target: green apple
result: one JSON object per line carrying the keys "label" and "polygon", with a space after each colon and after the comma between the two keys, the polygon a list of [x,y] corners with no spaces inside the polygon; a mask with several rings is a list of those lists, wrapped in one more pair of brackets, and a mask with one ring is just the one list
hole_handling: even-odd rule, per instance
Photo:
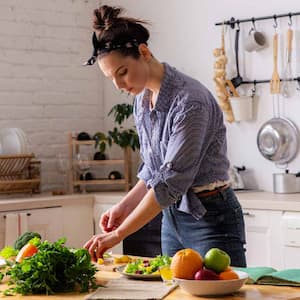
{"label": "green apple", "polygon": [[204,266],[208,269],[212,270],[218,273],[222,272],[223,271],[230,265],[231,261],[230,256],[224,251],[218,248],[212,248],[205,254],[204,259]]}

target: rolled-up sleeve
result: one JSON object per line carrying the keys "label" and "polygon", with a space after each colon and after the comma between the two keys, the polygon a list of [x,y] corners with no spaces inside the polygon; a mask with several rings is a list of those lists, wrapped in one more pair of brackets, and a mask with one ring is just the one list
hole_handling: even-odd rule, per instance
{"label": "rolled-up sleeve", "polygon": [[152,176],[150,171],[147,166],[146,166],[144,162],[142,162],[139,167],[139,168],[137,172],[137,177],[145,182],[146,185],[148,185],[148,183],[151,177]]}
{"label": "rolled-up sleeve", "polygon": [[186,194],[193,183],[194,179],[198,172],[201,162],[209,144],[210,133],[207,127],[209,123],[209,115],[206,110],[205,105],[191,101],[187,104],[182,104],[178,111],[174,117],[172,127],[172,133],[167,143],[164,161],[159,170],[152,174],[149,184],[154,190],[156,198],[161,207],[164,208],[180,200],[183,195]]}

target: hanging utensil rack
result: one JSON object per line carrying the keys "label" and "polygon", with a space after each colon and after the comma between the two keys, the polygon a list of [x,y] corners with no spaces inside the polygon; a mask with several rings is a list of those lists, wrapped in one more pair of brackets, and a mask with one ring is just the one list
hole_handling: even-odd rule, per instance
{"label": "hanging utensil rack", "polygon": [[235,26],[235,24],[238,24],[248,22],[254,22],[264,20],[272,19],[276,21],[278,18],[289,17],[290,19],[294,16],[300,15],[300,12],[295,12],[293,13],[289,12],[291,13],[280,14],[276,14],[268,16],[258,17],[254,17],[243,19],[236,19],[233,17],[229,20],[221,22],[215,23],[216,26],[224,25],[228,25],[231,26],[232,30]]}
{"label": "hanging utensil rack", "polygon": [[[223,26],[225,25],[229,26],[233,29],[234,29],[236,24],[238,27],[240,23],[252,22],[253,24],[257,21],[272,19],[274,20],[274,24],[273,26],[276,30],[277,24],[277,20],[278,18],[289,17],[290,21],[289,20],[289,25],[292,25],[292,17],[300,15],[300,12],[288,12],[290,13],[281,14],[277,14],[266,16],[258,17],[254,17],[242,19],[236,19],[233,17],[229,20],[224,21],[215,23],[215,26]],[[254,84],[255,87],[257,85],[255,84],[270,83],[270,80],[266,80],[264,79],[262,80],[243,80],[240,84],[240,85],[245,84]],[[280,79],[281,83],[283,81],[297,81],[299,87],[300,89],[300,75],[299,77],[283,79]]]}

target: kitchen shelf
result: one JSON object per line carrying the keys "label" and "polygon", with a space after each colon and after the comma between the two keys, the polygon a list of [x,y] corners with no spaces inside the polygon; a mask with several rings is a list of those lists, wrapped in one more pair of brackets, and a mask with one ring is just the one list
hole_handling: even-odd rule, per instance
{"label": "kitchen shelf", "polygon": [[[87,161],[90,165],[94,166],[95,165],[109,165],[124,164],[125,162],[125,160],[123,159],[112,159],[110,160],[93,160]],[[73,162],[74,165],[78,164],[77,162]]]}
{"label": "kitchen shelf", "polygon": [[94,147],[96,142],[95,140],[78,141],[70,132],[68,136],[69,154],[69,159],[70,171],[68,175],[69,179],[69,189],[72,194],[74,191],[74,187],[79,186],[89,186],[93,185],[106,186],[110,188],[108,189],[115,190],[117,186],[118,191],[123,184],[124,190],[128,192],[131,187],[131,151],[129,147],[124,149],[123,159],[92,160],[86,162],[94,169],[99,168],[106,166],[122,165],[124,170],[124,178],[120,179],[103,179],[83,180],[79,180],[80,175],[76,170],[76,165],[78,165],[78,162],[74,161],[77,155],[80,151],[81,146],[90,146]]}
{"label": "kitchen shelf", "polygon": [[126,184],[126,180],[124,179],[111,180],[109,179],[96,179],[94,180],[85,180],[87,181],[82,180],[78,180],[74,181],[74,185],[79,185],[83,184],[88,185],[111,185],[109,184],[118,185],[124,185]]}

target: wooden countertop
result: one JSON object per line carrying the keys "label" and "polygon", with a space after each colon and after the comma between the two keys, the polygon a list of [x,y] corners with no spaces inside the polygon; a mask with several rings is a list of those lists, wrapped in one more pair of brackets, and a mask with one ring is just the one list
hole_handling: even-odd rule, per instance
{"label": "wooden countertop", "polygon": [[[233,294],[227,296],[215,297],[199,297],[193,296],[187,293],[178,287],[172,292],[163,299],[166,300],[198,300],[202,299],[213,300],[227,299],[238,300],[242,300],[281,299],[287,300],[288,299],[300,299],[300,289],[296,287],[284,287],[265,285],[244,285],[241,289]],[[8,300],[25,300],[29,299],[38,300],[59,300],[68,299],[79,300],[83,300],[87,294],[82,294],[68,293],[66,294],[61,294],[50,296],[41,295],[27,296],[11,296],[7,297],[3,296],[0,296],[1,299],[4,298]],[[120,276],[118,273],[109,271],[99,271],[96,275],[97,281],[100,283],[104,283],[111,279],[117,278]],[[7,288],[7,284],[0,284],[0,290],[3,290]]]}

